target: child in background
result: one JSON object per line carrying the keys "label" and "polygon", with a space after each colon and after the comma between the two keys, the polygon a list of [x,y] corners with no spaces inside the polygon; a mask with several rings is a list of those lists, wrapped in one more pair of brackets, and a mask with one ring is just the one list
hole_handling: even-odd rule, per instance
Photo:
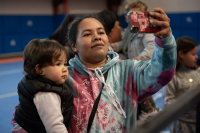
{"label": "child in background", "polygon": [[[151,58],[152,55],[154,50],[154,41],[155,37],[152,33],[150,34],[135,34],[131,33],[129,28],[128,26],[125,30],[124,36],[122,42],[123,46],[122,51],[123,49],[123,52],[128,59],[142,60],[145,61]],[[126,13],[128,13],[132,11],[147,11],[148,6],[144,3],[139,0],[134,0],[128,3],[127,3],[125,7]],[[126,14],[125,18],[128,23],[128,17]]]}
{"label": "child in background", "polygon": [[[198,50],[198,43],[192,39],[187,37],[181,37],[176,40],[177,44],[177,58],[176,73],[175,75],[168,85],[165,86],[167,87],[163,89],[163,93],[164,103],[166,105],[168,105],[174,102],[179,97],[184,93],[185,93],[189,90],[193,89],[200,85],[200,79],[197,77],[200,77],[200,68],[197,67],[196,64],[198,58],[197,54]],[[196,107],[191,108],[191,109],[178,119],[172,122],[171,127],[170,126],[171,133],[195,133],[196,131]]]}
{"label": "child in background", "polygon": [[26,132],[33,133],[46,133],[44,132],[53,133],[57,132],[67,133],[67,127],[72,109],[73,103],[73,96],[70,89],[66,84],[65,81],[68,77],[67,60],[67,52],[65,48],[60,44],[56,41],[52,40],[45,40],[34,39],[27,44],[24,51],[24,70],[26,74],[23,78],[18,85],[19,104],[16,109],[15,113],[15,117],[12,121],[13,126],[12,133],[22,133]]}

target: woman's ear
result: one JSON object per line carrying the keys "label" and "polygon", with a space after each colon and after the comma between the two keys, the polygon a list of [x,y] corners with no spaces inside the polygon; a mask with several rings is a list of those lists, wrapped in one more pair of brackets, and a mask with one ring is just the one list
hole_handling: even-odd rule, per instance
{"label": "woman's ear", "polygon": [[74,52],[78,52],[77,48],[76,47],[75,43],[71,42],[70,43],[71,47]]}
{"label": "woman's ear", "polygon": [[44,75],[44,73],[42,69],[41,70],[38,63],[35,67],[36,73],[42,76]]}
{"label": "woman's ear", "polygon": [[179,58],[182,59],[183,58],[185,54],[184,55],[183,51],[179,51],[178,54]]}

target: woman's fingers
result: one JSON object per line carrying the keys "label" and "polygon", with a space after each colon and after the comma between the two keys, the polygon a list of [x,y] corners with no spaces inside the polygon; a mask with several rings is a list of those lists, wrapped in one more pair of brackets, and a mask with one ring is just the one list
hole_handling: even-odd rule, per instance
{"label": "woman's fingers", "polygon": [[165,14],[166,15],[163,9],[161,8],[154,8],[154,12],[160,12],[161,14]]}
{"label": "woman's fingers", "polygon": [[164,28],[170,27],[170,23],[167,21],[152,21],[151,24],[153,25],[160,26]]}
{"label": "woman's fingers", "polygon": [[154,25],[159,26],[161,27],[161,31],[155,33],[154,35],[158,37],[165,38],[169,36],[170,34],[170,20],[163,10],[164,9],[159,8],[155,8],[154,11],[156,12],[150,12],[150,15],[155,18],[159,20],[157,22],[156,20],[151,23]]}
{"label": "woman's fingers", "polygon": [[165,13],[154,12],[150,12],[150,15],[155,18],[161,21],[170,21],[170,20]]}
{"label": "woman's fingers", "polygon": [[170,34],[170,28],[169,27],[167,28],[161,30],[161,31],[154,33],[154,35],[161,38],[165,38],[169,36]]}

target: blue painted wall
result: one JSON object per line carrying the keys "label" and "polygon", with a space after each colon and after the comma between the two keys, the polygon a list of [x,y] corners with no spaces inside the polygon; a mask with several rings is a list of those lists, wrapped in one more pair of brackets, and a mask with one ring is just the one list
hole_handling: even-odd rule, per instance
{"label": "blue painted wall", "polygon": [[40,39],[45,38],[49,38],[49,37],[53,32],[55,30],[54,21],[56,21],[52,15],[5,15],[0,15],[0,54],[3,53],[8,53],[19,52],[23,51],[25,47],[29,41],[36,38]]}
{"label": "blue painted wall", "polygon": [[[6,53],[19,52],[23,51],[28,42],[33,39],[36,38],[42,39],[43,38],[49,38],[49,37],[58,27],[66,16],[67,15],[0,15],[0,54],[2,53]],[[171,28],[174,35],[176,39],[181,36],[188,36],[192,38],[198,42],[200,45],[200,12],[195,12],[197,13],[169,13],[167,14],[171,21]],[[121,15],[120,18],[123,28],[126,28],[128,24],[126,23],[124,15]]]}

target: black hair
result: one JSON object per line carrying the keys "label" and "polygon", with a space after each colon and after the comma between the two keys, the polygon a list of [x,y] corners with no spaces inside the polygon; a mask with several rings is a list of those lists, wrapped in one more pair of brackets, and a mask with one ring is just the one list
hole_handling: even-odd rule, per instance
{"label": "black hair", "polygon": [[101,19],[102,22],[103,20],[103,23],[105,30],[107,34],[108,35],[111,31],[114,26],[116,21],[119,21],[119,17],[115,13],[104,10],[102,11],[98,13],[97,12],[97,16]]}
{"label": "black hair", "polygon": [[57,40],[61,45],[65,46],[69,46],[70,45],[66,42],[69,42],[65,39],[67,39],[66,35],[67,36],[68,29],[71,23],[76,17],[77,16],[73,14],[69,14],[69,15],[65,17],[61,24],[56,30],[50,37],[50,39]]}
{"label": "black hair", "polygon": [[[179,56],[178,55],[179,51],[181,51],[185,54],[196,47],[197,45],[198,47],[198,43],[194,40],[191,38],[183,36],[184,37],[180,37],[176,40],[177,48],[177,60],[176,71],[178,71],[178,70],[181,66],[181,60]],[[190,68],[192,69],[196,69],[198,66],[193,67],[195,68]]]}
{"label": "black hair", "polygon": [[38,63],[39,65],[39,69],[43,68],[44,67],[49,65],[53,65],[53,59],[55,59],[55,60],[59,58],[64,51],[65,54],[67,59],[67,57],[68,53],[64,46],[63,46],[58,42],[54,40],[42,39],[33,39],[27,44],[24,50],[23,56],[24,60],[24,71],[26,74],[26,75],[35,77],[36,76],[38,75],[35,69],[35,67]]}

